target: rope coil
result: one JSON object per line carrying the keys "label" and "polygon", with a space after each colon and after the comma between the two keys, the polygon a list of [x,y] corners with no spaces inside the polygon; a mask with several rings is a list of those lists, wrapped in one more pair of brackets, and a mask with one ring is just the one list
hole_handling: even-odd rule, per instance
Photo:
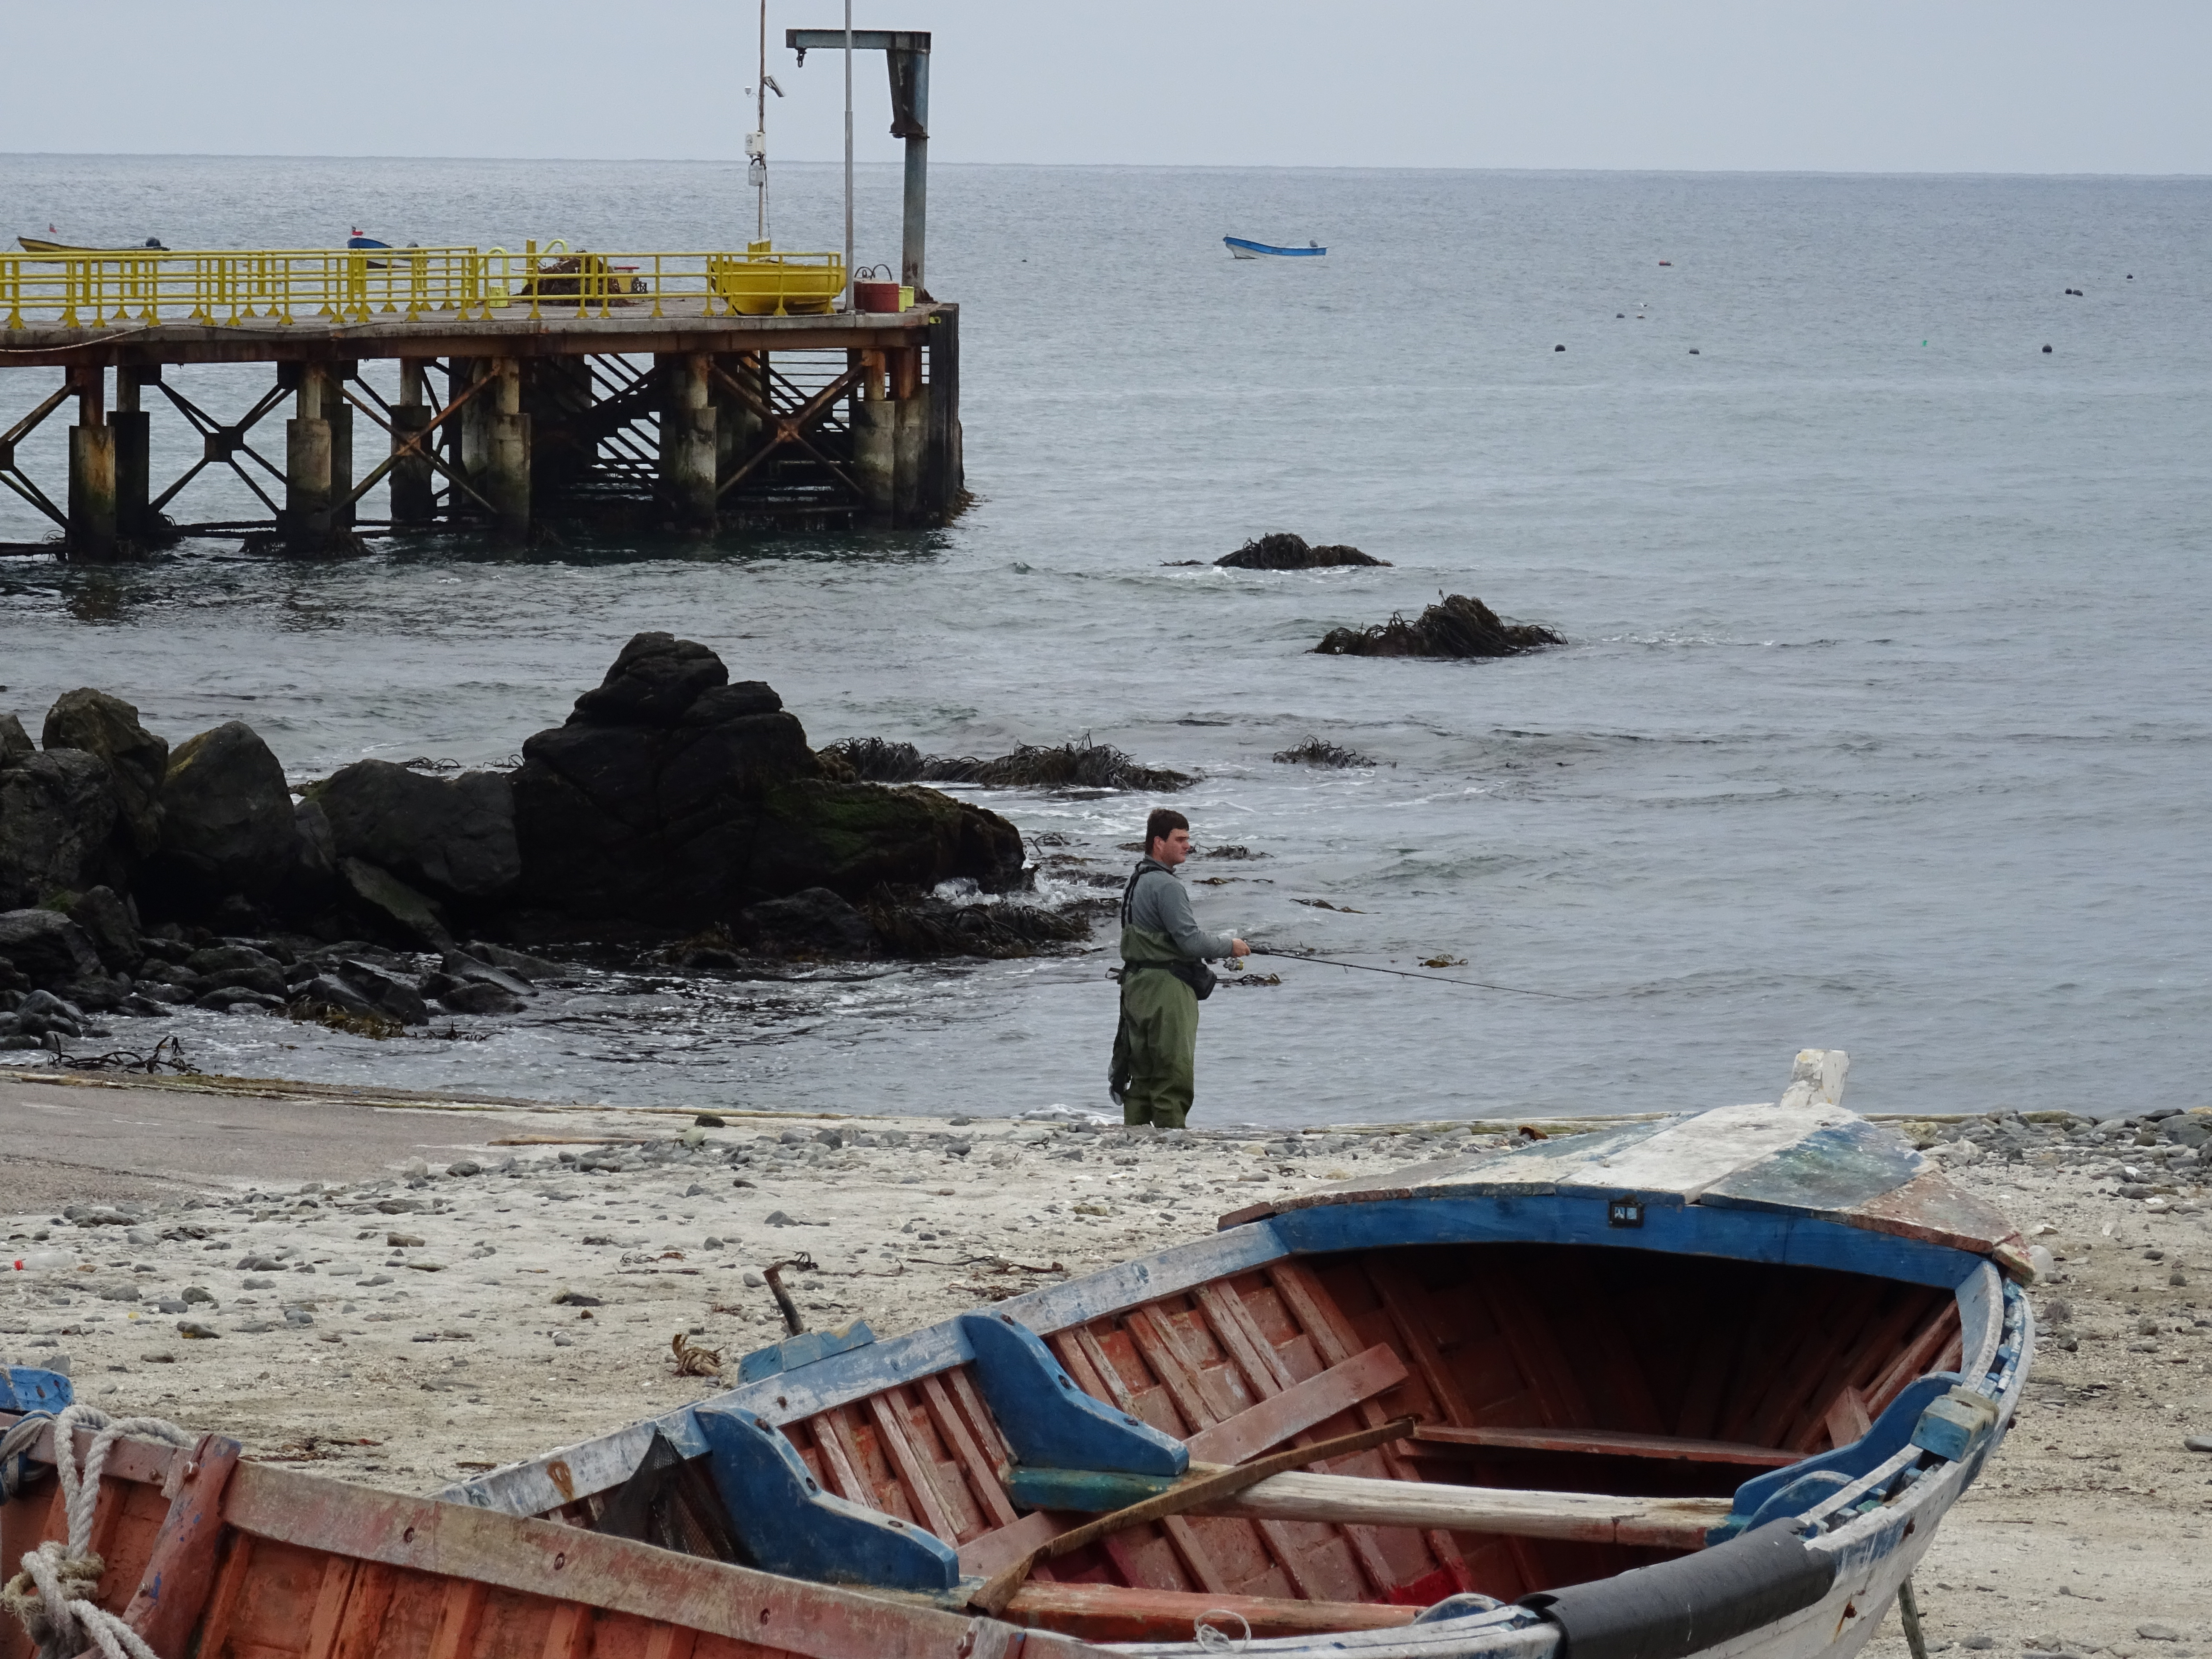
{"label": "rope coil", "polygon": [[[122,1619],[91,1601],[106,1568],[90,1545],[105,1462],[116,1440],[131,1437],[189,1450],[196,1437],[167,1419],[148,1417],[111,1419],[94,1406],[74,1404],[51,1419],[54,1455],[68,1524],[67,1541],[49,1540],[21,1558],[21,1571],[0,1589],[0,1607],[15,1615],[43,1656],[72,1656],[96,1645],[106,1659],[160,1659],[149,1644]],[[48,1419],[27,1416],[0,1439],[0,1468],[24,1453]],[[94,1431],[81,1469],[75,1456],[75,1437],[79,1427]]]}

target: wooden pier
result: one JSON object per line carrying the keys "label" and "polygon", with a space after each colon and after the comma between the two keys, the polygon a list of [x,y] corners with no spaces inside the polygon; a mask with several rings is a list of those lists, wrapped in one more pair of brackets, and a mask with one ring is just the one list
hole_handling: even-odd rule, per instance
{"label": "wooden pier", "polygon": [[[362,535],[464,530],[524,543],[550,520],[596,519],[701,535],[729,524],[913,526],[945,523],[965,501],[958,403],[958,308],[921,295],[899,311],[831,311],[847,283],[841,256],[783,252],[603,253],[530,247],[520,255],[475,248],[0,253],[0,369],[58,377],[48,394],[0,436],[0,482],[54,522],[70,561],[113,562],[185,535],[269,533],[284,549],[319,554]],[[266,518],[192,522],[188,511],[195,483],[215,468],[234,473],[266,508]],[[270,364],[273,381],[241,407],[216,408],[191,371],[216,364]],[[65,481],[26,470],[26,439],[70,413]],[[157,476],[152,459],[182,436],[191,460],[173,479]],[[185,427],[156,443],[155,417]]]}

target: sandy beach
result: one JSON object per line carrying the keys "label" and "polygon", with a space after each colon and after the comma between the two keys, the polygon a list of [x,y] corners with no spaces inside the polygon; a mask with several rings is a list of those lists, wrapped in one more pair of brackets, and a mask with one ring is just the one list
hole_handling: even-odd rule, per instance
{"label": "sandy beach", "polygon": [[[784,1334],[763,1269],[778,1261],[810,1329],[863,1319],[886,1337],[996,1297],[1212,1231],[1218,1215],[1264,1196],[1511,1140],[1512,1121],[1235,1134],[1127,1133],[1082,1120],[754,1116],[465,1099],[213,1079],[160,1083],[13,1073],[0,1079],[0,1178],[9,1193],[0,1342],[17,1363],[66,1364],[83,1400],[240,1436],[252,1455],[398,1491],[426,1492],[717,1391],[714,1377],[676,1374],[675,1338],[735,1361]],[[1900,1125],[2055,1257],[2035,1294],[2043,1334],[2029,1401],[1998,1455],[1946,1525],[1917,1580],[1931,1647],[2188,1658],[2212,1643],[2212,1591],[2202,1531],[2212,1511],[2212,1458],[2183,1443],[2212,1431],[2212,1223],[2200,1206],[2202,1167],[2123,1170],[2131,1152],[2045,1115],[1960,1142],[1957,1120]],[[1887,1659],[1905,1652],[1893,1618],[1871,1650]]]}

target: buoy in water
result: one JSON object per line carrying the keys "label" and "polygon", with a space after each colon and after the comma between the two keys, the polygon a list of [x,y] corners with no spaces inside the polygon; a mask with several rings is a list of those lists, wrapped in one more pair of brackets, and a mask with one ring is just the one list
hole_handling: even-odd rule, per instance
{"label": "buoy in water", "polygon": [[1565,352],[1566,349],[1563,343],[1554,345],[1554,351],[1561,353]]}
{"label": "buoy in water", "polygon": [[1657,262],[1660,266],[1666,267],[1671,266],[1671,260],[1662,259]]}
{"label": "buoy in water", "polygon": [[2044,354],[2048,355],[2052,352],[2052,348],[2050,344],[2046,343],[2040,349]]}
{"label": "buoy in water", "polygon": [[1689,355],[1701,355],[1698,348],[1689,348]]}

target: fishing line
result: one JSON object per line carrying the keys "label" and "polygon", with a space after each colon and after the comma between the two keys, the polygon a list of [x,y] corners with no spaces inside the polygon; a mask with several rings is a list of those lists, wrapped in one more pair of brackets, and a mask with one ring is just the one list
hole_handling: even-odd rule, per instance
{"label": "fishing line", "polygon": [[1279,951],[1253,947],[1249,954],[1391,975],[1426,982],[1442,982],[1516,994],[1568,1000],[1590,1000],[1585,996],[1482,981],[1474,981],[1436,974],[1415,972],[1288,951]]}

